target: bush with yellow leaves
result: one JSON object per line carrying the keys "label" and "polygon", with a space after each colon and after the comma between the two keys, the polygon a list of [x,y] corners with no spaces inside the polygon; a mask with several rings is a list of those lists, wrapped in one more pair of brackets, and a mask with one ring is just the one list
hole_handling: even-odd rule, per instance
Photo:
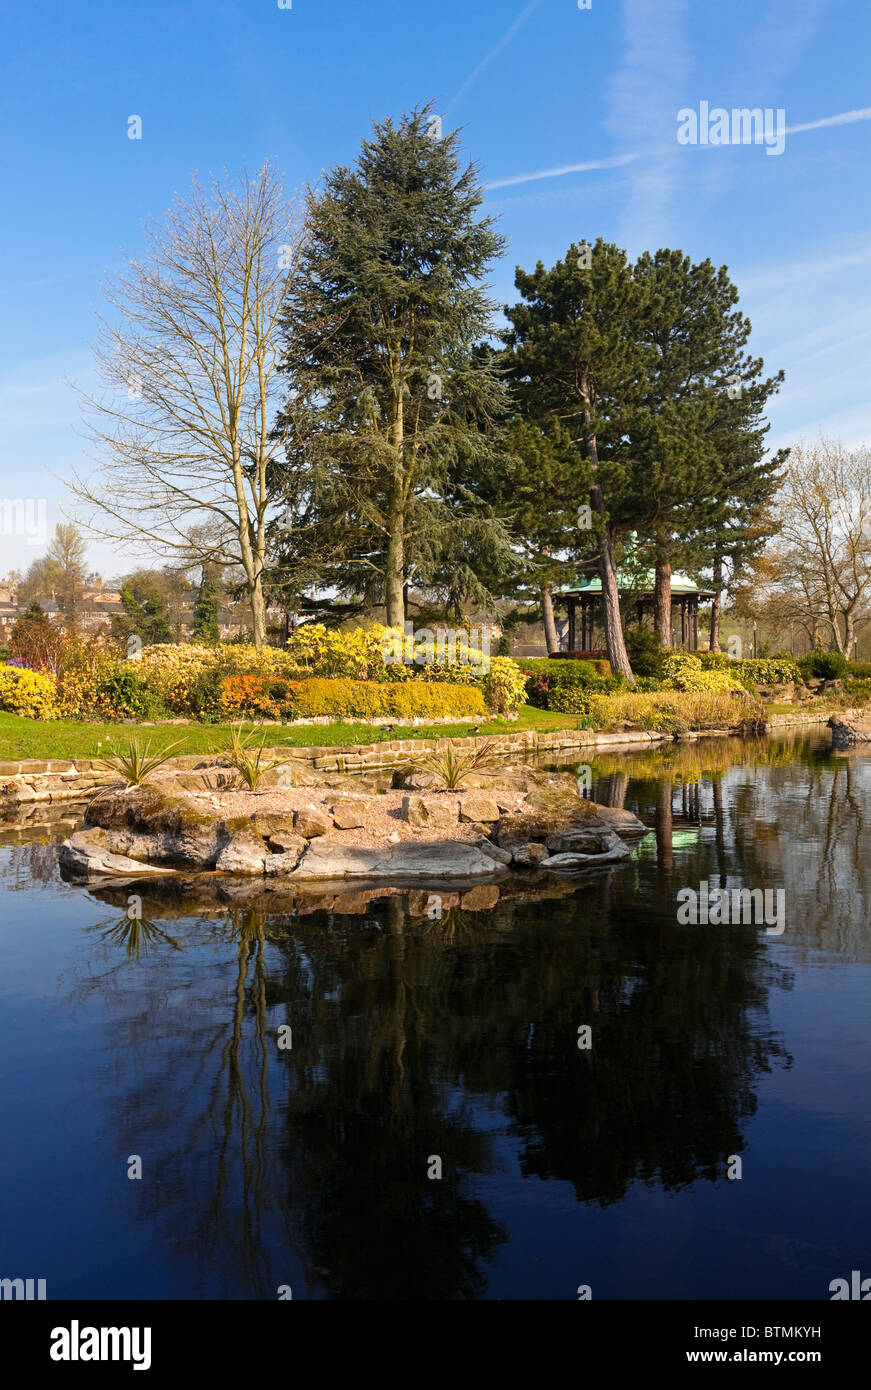
{"label": "bush with yellow leaves", "polygon": [[23,668],[1,665],[0,670],[0,710],[32,719],[45,720],[56,717],[56,683],[52,676]]}

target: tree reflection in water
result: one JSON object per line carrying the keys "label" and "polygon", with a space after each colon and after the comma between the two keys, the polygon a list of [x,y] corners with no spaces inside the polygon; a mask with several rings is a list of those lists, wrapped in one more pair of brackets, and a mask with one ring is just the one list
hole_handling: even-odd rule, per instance
{"label": "tree reflection in water", "polygon": [[[630,862],[573,884],[533,876],[507,888],[492,910],[473,911],[452,893],[440,917],[426,914],[427,893],[375,892],[314,899],[256,892],[251,903],[200,899],[178,884],[143,887],[143,920],[102,922],[82,935],[91,944],[75,990],[101,996],[106,1110],[117,1130],[117,1154],[143,1153],[150,1180],[134,1185],[139,1217],[210,1296],[274,1298],[284,1283],[298,1296],[362,1299],[476,1298],[488,1291],[489,1266],[509,1242],[501,1177],[566,1183],[579,1202],[603,1208],[617,1203],[637,1184],[671,1192],[724,1180],[729,1155],[742,1152],[762,1076],[791,1061],[767,1018],[769,993],[792,983],[764,933],[752,925],[701,929],[676,923],[675,894],[683,884],[787,884],[790,946],[801,951],[833,944],[849,958],[868,958],[864,905],[871,890],[863,841],[871,764],[803,746],[723,742],[596,761],[593,798],[638,811],[653,831]],[[94,896],[123,910],[127,888],[99,890]],[[592,1050],[578,1049],[578,1028],[592,1027]],[[291,1026],[292,1049],[277,1046],[280,1026]],[[426,1176],[435,1155],[443,1163],[441,1180]]]}

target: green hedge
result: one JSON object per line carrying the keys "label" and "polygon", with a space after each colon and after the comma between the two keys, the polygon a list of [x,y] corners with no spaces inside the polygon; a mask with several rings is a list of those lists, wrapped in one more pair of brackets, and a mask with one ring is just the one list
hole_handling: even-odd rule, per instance
{"label": "green hedge", "polygon": [[484,719],[489,714],[479,687],[431,682],[389,683],[338,678],[314,678],[297,681],[279,677],[227,677],[222,683],[222,707],[227,718],[266,716],[300,720],[322,717],[364,722],[377,718],[412,719]]}
{"label": "green hedge", "polygon": [[576,689],[593,693],[612,693],[625,685],[624,678],[611,675],[609,664],[605,661],[591,661],[568,659],[521,659],[517,663],[526,677],[526,701],[534,707],[561,712],[582,712],[579,706],[567,704],[564,696],[560,696],[559,703],[554,703],[556,692]]}

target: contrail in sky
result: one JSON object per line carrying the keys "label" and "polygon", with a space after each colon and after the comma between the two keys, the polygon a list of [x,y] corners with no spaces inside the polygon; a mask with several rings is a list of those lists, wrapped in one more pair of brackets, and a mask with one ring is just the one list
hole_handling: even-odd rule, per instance
{"label": "contrail in sky", "polygon": [[462,85],[449,104],[444,114],[445,118],[450,112],[462,99],[480,75],[510,42],[519,29],[539,6],[542,0],[533,0],[515,20],[497,44],[476,67]]}
{"label": "contrail in sky", "polygon": [[[619,167],[638,158],[639,154],[629,154],[613,158],[590,161],[518,175],[492,181],[483,186],[487,191],[534,181],[556,177],[578,172]],[[794,134],[819,129],[844,125],[871,120],[871,107],[846,112],[814,121],[786,127],[785,134]],[[700,146],[697,148],[713,148]]]}

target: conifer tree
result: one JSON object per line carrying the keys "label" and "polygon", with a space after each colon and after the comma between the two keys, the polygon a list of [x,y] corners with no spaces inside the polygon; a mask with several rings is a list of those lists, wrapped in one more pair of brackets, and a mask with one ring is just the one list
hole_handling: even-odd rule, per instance
{"label": "conifer tree", "polygon": [[477,580],[463,553],[486,538],[498,548],[501,530],[457,479],[492,455],[506,394],[491,356],[474,352],[475,343],[489,333],[492,307],[480,283],[490,262],[504,248],[491,219],[478,216],[483,197],[475,166],[461,167],[458,134],[441,132],[439,120],[427,106],[394,121],[376,123],[353,168],[334,168],[307,201],[308,241],[300,275],[292,288],[283,322],[288,393],[278,428],[287,433],[288,476],[308,478],[312,502],[306,544],[320,553],[324,581],[347,593],[363,593],[385,603],[388,624],[403,624],[408,581],[426,584],[449,566],[472,591]]}
{"label": "conifer tree", "polygon": [[220,631],[218,621],[220,599],[218,573],[214,566],[203,564],[201,578],[194,607],[192,637],[195,642],[208,645],[216,645],[220,640]]}
{"label": "conifer tree", "polygon": [[[548,271],[540,261],[532,274],[518,268],[515,284],[523,300],[505,311],[513,327],[505,334],[508,365],[521,408],[528,419],[560,421],[581,451],[589,472],[589,504],[592,514],[598,571],[601,580],[604,630],[611,669],[633,679],[621,622],[617,572],[617,554],[621,524],[631,519],[631,499],[625,488],[629,461],[626,449],[627,429],[645,395],[652,349],[640,342],[638,328],[645,307],[642,292],[623,251],[599,238],[594,247],[572,245],[565,258]],[[577,535],[574,542],[585,551],[588,535]]]}
{"label": "conifer tree", "polygon": [[639,512],[639,529],[649,537],[655,565],[654,624],[664,646],[671,646],[671,572],[675,553],[682,561],[692,557],[693,538],[715,513],[729,533],[740,529],[738,515],[749,503],[757,507],[767,494],[763,479],[776,474],[776,462],[762,463],[764,432],[759,424],[765,403],[784,377],[762,378],[763,362],[746,354],[752,324],[736,307],[739,295],[724,266],[716,270],[709,259],[694,265],[680,250],[644,252],[633,271],[643,294],[644,312],[639,324],[641,343],[652,351],[648,372],[648,391],[631,429],[634,476],[632,486]]}

